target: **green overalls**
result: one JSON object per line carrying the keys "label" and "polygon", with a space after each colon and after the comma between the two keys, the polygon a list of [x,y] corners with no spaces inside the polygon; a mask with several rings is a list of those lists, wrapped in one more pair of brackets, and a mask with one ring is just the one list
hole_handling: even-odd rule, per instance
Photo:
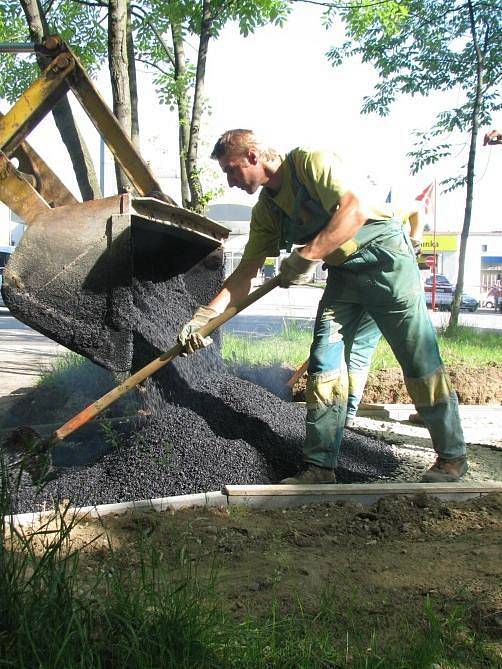
{"label": "green overalls", "polygon": [[[304,462],[331,469],[336,467],[344,429],[349,391],[347,367],[351,366],[351,354],[356,343],[363,361],[371,357],[375,343],[376,325],[389,343],[402,369],[408,392],[429,430],[434,448],[441,458],[454,459],[465,455],[465,446],[458,410],[458,400],[440,356],[434,329],[428,315],[414,251],[401,221],[393,220],[367,221],[351,241],[346,243],[331,256],[326,288],[319,304],[311,347],[306,394],[307,410],[306,437],[304,448]],[[308,243],[332,217],[309,195],[305,186],[298,181],[292,160],[290,160],[296,204],[290,218],[281,209],[282,248],[291,248],[291,244]],[[300,207],[307,208],[311,216],[308,227],[298,217]]]}

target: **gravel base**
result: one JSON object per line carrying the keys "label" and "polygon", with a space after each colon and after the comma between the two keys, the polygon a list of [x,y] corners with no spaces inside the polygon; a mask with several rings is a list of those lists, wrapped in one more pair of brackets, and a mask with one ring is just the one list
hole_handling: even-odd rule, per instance
{"label": "gravel base", "polygon": [[[434,463],[436,455],[432,447],[428,431],[425,427],[412,424],[406,420],[382,419],[367,417],[356,417],[353,431],[358,434],[384,440],[392,449],[399,464],[387,480],[419,481],[424,470]],[[460,413],[468,451],[469,470],[462,480],[475,481],[502,480],[502,434],[501,429],[502,407],[494,411],[493,407],[486,407],[485,412],[482,407],[476,407],[475,415],[468,410],[465,416]]]}

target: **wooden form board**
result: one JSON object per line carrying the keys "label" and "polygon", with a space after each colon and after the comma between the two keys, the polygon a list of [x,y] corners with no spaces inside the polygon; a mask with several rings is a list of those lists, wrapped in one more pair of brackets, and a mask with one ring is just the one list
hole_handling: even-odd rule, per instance
{"label": "wooden form board", "polygon": [[433,484],[429,483],[399,483],[344,484],[290,485],[226,485],[221,491],[227,496],[229,505],[240,505],[257,508],[282,508],[310,504],[320,504],[341,501],[357,502],[366,505],[372,504],[383,496],[428,494],[443,500],[463,500],[496,492],[502,492],[502,482],[492,481],[483,482],[464,482]]}
{"label": "wooden form board", "polygon": [[[473,482],[444,483],[440,484],[411,483],[338,484],[307,485],[226,485],[221,491],[217,491],[185,495],[69,509],[66,512],[69,518],[74,514],[91,518],[134,511],[139,513],[148,511],[173,512],[183,509],[197,507],[216,507],[225,508],[231,505],[238,505],[261,509],[269,509],[347,501],[370,505],[385,495],[415,495],[421,493],[426,493],[445,500],[462,500],[502,491],[502,482],[489,481],[481,483]],[[54,511],[46,511],[5,517],[5,523],[12,523],[16,526],[32,526],[49,520],[54,517]]]}

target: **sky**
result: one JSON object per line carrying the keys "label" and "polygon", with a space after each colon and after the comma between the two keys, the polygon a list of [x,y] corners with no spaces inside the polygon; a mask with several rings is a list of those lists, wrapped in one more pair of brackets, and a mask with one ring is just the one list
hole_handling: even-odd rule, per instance
{"label": "sky", "polygon": [[[210,110],[203,123],[200,152],[208,186],[223,187],[225,182],[215,163],[207,158],[215,141],[222,132],[233,127],[250,127],[281,152],[300,146],[315,148],[332,148],[353,161],[378,184],[384,197],[391,188],[394,201],[407,204],[431,182],[455,174],[458,166],[466,163],[468,146],[462,138],[455,164],[444,162],[415,176],[410,175],[407,153],[412,147],[411,131],[415,128],[425,129],[432,124],[435,114],[443,108],[458,101],[458,95],[423,97],[403,97],[394,104],[388,117],[361,115],[360,110],[363,96],[371,93],[377,78],[373,68],[354,59],[335,70],[326,57],[327,49],[342,38],[340,29],[327,31],[321,24],[321,13],[318,7],[298,4],[284,28],[268,26],[243,39],[235,25],[228,25],[209,47],[205,90]],[[167,192],[179,202],[179,188],[177,182],[177,126],[175,113],[158,103],[152,83],[152,74],[139,64],[141,152]],[[502,230],[502,191],[500,187],[502,171],[502,147],[482,148],[482,133],[479,139],[475,201],[471,229],[481,231]],[[56,149],[59,140],[52,122],[47,118],[30,136],[29,140],[71,189],[77,193],[64,149]],[[460,231],[462,224],[466,193],[462,190],[453,194],[437,196],[437,230]],[[99,138],[80,111],[77,115],[98,167]],[[217,201],[252,205],[255,199],[236,189],[226,188]],[[105,194],[115,193],[111,157],[107,154]],[[97,80],[97,87],[110,103],[108,76],[105,68]],[[2,103],[0,109],[4,112],[9,107]]]}

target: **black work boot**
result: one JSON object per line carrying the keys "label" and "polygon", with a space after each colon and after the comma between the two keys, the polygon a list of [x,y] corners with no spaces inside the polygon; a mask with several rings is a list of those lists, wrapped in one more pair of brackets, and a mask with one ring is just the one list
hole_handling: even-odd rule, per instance
{"label": "black work boot", "polygon": [[335,472],[331,469],[321,467],[311,464],[307,464],[307,466],[295,476],[283,479],[278,483],[291,485],[300,484],[308,485],[311,484],[331,484],[336,483],[336,479]]}
{"label": "black work boot", "polygon": [[457,482],[468,470],[467,458],[463,456],[459,458],[448,460],[438,457],[435,463],[426,471],[422,477],[422,481],[431,483],[440,482]]}

